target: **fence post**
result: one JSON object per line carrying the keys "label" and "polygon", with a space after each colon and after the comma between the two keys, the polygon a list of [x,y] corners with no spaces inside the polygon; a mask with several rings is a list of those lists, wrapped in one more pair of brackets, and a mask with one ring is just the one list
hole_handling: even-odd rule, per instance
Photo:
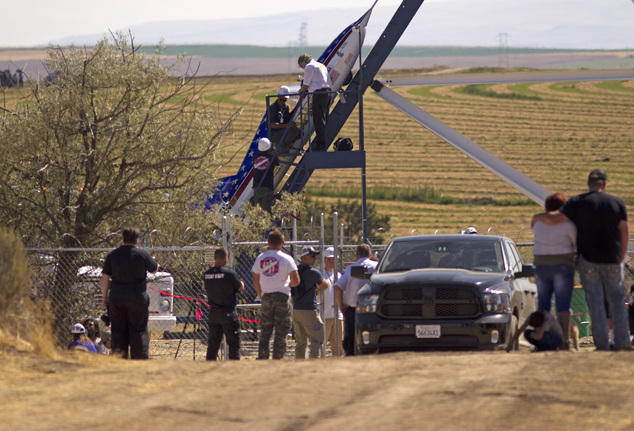
{"label": "fence post", "polygon": [[223,215],[222,220],[222,247],[226,249],[228,249],[227,238],[227,217]]}
{"label": "fence post", "polygon": [[[292,229],[291,238],[293,242],[297,241],[297,222],[295,217],[292,217]],[[291,254],[294,259],[296,259],[296,254],[297,252],[295,244],[291,244]]]}
{"label": "fence post", "polygon": [[[321,352],[321,357],[326,358],[327,335],[327,322],[325,314],[325,292],[322,290],[320,290],[320,314],[322,318],[324,324],[322,328],[323,336],[323,340]],[[323,211],[320,215],[320,272],[323,276],[324,272],[325,260],[324,254],[325,252],[324,241],[325,243],[324,226],[325,222],[324,215]],[[334,285],[333,287],[333,293],[334,291]]]}
{"label": "fence post", "polygon": [[233,217],[233,213],[232,212],[229,217],[229,226],[228,231],[229,237],[228,241],[229,243],[228,245],[230,250],[229,257],[229,262],[228,262],[230,267],[233,268],[235,263],[234,258],[234,249],[233,245],[234,241]]}
{"label": "fence post", "polygon": [[[333,298],[333,310],[335,318],[334,324],[335,344],[334,348],[335,356],[339,357],[341,354],[339,347],[342,334],[340,334],[338,320],[339,310],[336,298],[335,288],[334,285],[332,290]],[[333,214],[333,244],[335,260],[333,279],[335,284],[338,280],[337,257],[339,252],[338,235],[338,212],[334,211]],[[339,305],[343,308],[343,304]]]}
{"label": "fence post", "polygon": [[[232,235],[228,231],[227,220],[227,216],[223,216],[222,221],[222,245],[224,249],[229,251],[229,255],[230,263],[233,258],[233,250],[229,250],[230,244],[232,244],[232,241],[228,241],[228,235]],[[223,334],[223,341],[221,345],[221,355],[222,359],[226,359],[226,354],[227,350],[226,341]],[[231,217],[229,220],[231,221]]]}

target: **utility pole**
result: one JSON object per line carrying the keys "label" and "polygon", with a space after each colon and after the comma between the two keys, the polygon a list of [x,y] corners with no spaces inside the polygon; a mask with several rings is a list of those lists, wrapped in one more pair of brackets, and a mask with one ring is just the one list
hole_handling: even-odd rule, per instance
{"label": "utility pole", "polygon": [[[365,152],[364,143],[363,103],[363,91],[361,85],[363,81],[362,54],[362,43],[361,28],[359,28],[359,75],[358,88],[357,86],[359,97],[359,145],[360,151]],[[362,241],[366,244],[368,243],[367,216],[367,207],[366,160],[365,156],[361,170],[362,192]]]}

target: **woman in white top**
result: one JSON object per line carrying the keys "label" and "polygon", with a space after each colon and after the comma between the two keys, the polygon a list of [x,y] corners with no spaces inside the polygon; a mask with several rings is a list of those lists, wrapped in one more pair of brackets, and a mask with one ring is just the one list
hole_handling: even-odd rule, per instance
{"label": "woman in white top", "polygon": [[[576,226],[569,220],[562,223],[551,225],[536,221],[535,215],[531,222],[534,238],[534,253],[535,275],[538,292],[538,311],[550,312],[552,296],[554,292],[558,319],[564,334],[568,334],[569,326],[571,297],[574,286],[574,266],[576,251]],[[556,213],[567,200],[565,195],[561,193],[555,193],[547,197],[545,201],[545,208],[547,213]],[[568,347],[567,336],[564,336],[563,349]]]}

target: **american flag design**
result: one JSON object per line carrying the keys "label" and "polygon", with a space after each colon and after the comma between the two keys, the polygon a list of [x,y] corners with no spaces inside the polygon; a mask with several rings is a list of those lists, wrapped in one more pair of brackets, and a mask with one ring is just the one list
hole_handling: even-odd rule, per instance
{"label": "american flag design", "polygon": [[[237,174],[223,178],[219,181],[219,185],[208,194],[206,202],[204,204],[206,210],[210,210],[213,206],[218,205],[226,207],[233,207],[241,196],[251,184],[253,177],[253,171],[254,155],[258,153],[258,142],[260,138],[267,137],[267,114],[265,113],[253,138],[246,154]],[[344,29],[331,43],[324,51],[318,59],[318,61],[326,66],[331,72],[331,79],[334,83],[340,75],[333,76],[332,66],[337,63],[344,54],[343,50],[346,46],[346,42],[353,33],[354,28],[359,25],[365,20],[364,27],[367,23],[370,13],[371,15],[372,7],[364,15]],[[344,60],[346,65],[352,67],[353,58],[346,57]],[[291,114],[292,116],[301,103],[298,103]],[[238,208],[233,208],[235,212]]]}

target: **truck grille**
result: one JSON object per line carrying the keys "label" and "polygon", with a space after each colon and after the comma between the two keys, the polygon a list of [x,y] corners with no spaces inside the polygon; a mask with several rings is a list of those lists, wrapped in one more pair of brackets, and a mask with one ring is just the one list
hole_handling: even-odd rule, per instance
{"label": "truck grille", "polygon": [[475,318],[481,313],[476,287],[468,286],[450,286],[446,287],[428,286],[388,286],[379,300],[379,314],[387,318],[407,319],[412,318],[420,319]]}

